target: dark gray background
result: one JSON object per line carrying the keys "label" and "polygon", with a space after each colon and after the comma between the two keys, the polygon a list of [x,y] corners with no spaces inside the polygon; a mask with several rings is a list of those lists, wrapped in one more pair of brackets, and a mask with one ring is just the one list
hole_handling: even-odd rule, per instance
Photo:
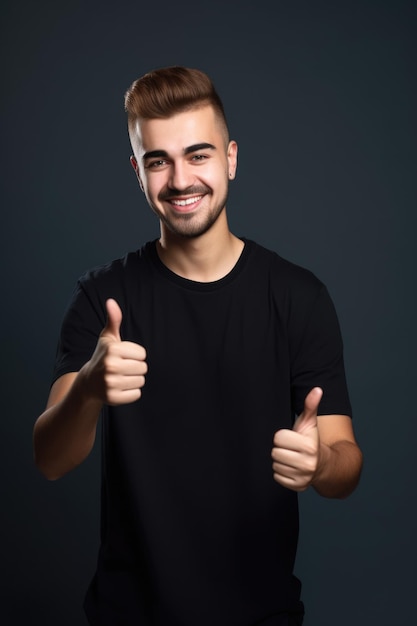
{"label": "dark gray background", "polygon": [[347,501],[325,501],[312,492],[301,495],[301,533],[297,572],[303,581],[308,626],[410,625],[416,581],[415,500],[416,374],[416,227],[416,4],[410,1],[226,1],[92,2],[76,0],[49,2],[3,1],[1,42],[4,64],[2,87],[2,363],[1,474],[2,480],[0,621],[5,625],[84,626],[81,603],[94,569],[99,531],[99,446],[82,466],[58,482],[48,483],[32,466],[31,428],[46,401],[60,320],[76,279],[85,269],[121,255],[158,235],[157,223],[140,192],[128,161],[130,153],[123,104],[124,91],[136,77],[157,66],[177,64],[199,67],[210,74],[224,100],[232,135],[240,144],[238,175],[228,205],[232,231],[255,239],[293,261],[311,268],[328,286],[337,307],[345,341],[346,364],[353,405],[356,432],[366,458],[361,487]]}

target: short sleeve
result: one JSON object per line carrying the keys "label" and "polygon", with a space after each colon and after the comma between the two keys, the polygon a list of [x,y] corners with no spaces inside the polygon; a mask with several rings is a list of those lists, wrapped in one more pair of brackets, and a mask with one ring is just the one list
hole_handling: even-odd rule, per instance
{"label": "short sleeve", "polygon": [[308,310],[303,312],[303,326],[292,330],[297,337],[293,344],[294,348],[291,357],[292,398],[296,414],[300,414],[303,409],[305,397],[313,387],[318,386],[323,389],[323,395],[319,409],[319,414],[327,415],[334,414],[353,415],[347,387],[343,355],[343,344],[338,319],[333,303],[325,286],[321,284],[314,299],[302,305]]}
{"label": "short sleeve", "polygon": [[95,349],[99,335],[105,324],[105,310],[104,305],[91,289],[87,289],[84,281],[80,279],[75,288],[64,316],[57,348],[52,381],[53,382],[61,376],[70,372],[77,372],[91,357]]}

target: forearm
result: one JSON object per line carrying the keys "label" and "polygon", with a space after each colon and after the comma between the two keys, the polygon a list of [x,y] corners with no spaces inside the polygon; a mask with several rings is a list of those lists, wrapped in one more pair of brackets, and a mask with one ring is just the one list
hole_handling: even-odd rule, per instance
{"label": "forearm", "polygon": [[332,445],[320,444],[320,454],[318,467],[312,485],[319,494],[325,497],[332,498],[344,498],[350,495],[354,490],[358,484],[361,472],[363,459],[362,454],[357,444],[350,441],[341,440],[336,442]]}
{"label": "forearm", "polygon": [[33,436],[35,462],[40,471],[51,481],[59,478],[80,464],[89,454],[94,444],[96,434],[97,424],[102,406],[102,402],[86,393],[85,376],[84,369],[81,369],[65,396],[58,402],[45,410],[36,421]]}

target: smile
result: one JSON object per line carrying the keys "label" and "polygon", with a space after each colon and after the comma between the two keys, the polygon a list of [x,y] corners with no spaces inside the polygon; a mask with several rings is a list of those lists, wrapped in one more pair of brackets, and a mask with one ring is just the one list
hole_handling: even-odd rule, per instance
{"label": "smile", "polygon": [[185,206],[189,206],[198,202],[203,196],[202,195],[198,196],[197,196],[183,200],[175,200],[173,199],[169,201],[175,206],[183,207]]}

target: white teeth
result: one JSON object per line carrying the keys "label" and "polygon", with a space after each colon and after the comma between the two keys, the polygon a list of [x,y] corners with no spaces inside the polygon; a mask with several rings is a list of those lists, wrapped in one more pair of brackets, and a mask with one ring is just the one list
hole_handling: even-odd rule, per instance
{"label": "white teeth", "polygon": [[196,202],[202,198],[202,196],[199,196],[191,198],[184,200],[171,200],[172,204],[176,205],[177,206],[186,206],[192,204]]}

